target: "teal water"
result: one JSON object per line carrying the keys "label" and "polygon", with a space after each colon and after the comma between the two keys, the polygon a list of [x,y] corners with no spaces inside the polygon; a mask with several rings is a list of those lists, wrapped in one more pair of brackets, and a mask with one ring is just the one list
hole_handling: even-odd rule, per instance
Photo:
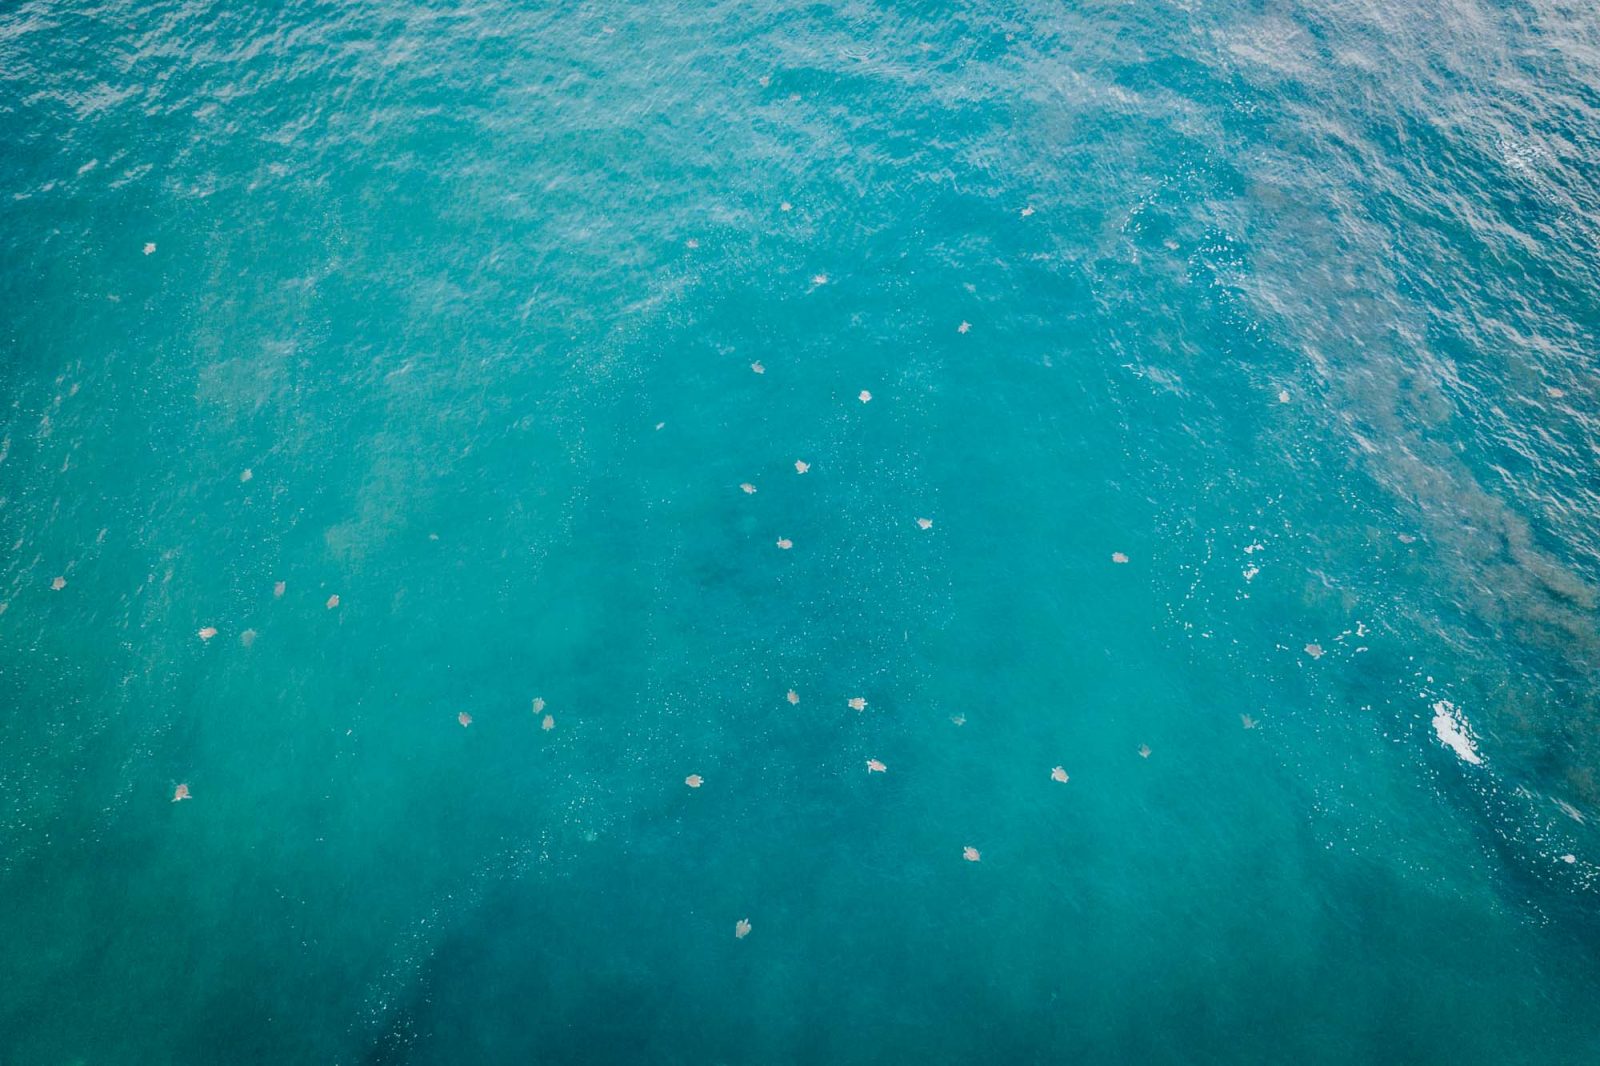
{"label": "teal water", "polygon": [[0,6],[0,1040],[0,1063],[920,1062],[1579,1063],[1599,1061],[1600,559],[1600,15],[1572,3],[965,4],[43,3]]}

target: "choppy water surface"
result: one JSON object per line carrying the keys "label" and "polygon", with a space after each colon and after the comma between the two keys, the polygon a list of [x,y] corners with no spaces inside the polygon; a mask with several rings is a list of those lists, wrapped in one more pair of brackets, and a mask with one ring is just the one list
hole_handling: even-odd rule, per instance
{"label": "choppy water surface", "polygon": [[465,4],[20,3],[0,10],[0,308],[0,1062],[1594,1062],[1600,1055],[1599,803],[1600,407],[1600,17],[1589,4],[519,4]]}

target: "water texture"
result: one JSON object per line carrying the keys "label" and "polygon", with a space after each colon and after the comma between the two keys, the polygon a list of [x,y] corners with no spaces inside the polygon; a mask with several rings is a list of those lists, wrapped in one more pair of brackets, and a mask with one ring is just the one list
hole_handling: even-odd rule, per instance
{"label": "water texture", "polygon": [[1600,13],[1583,3],[581,3],[42,3],[0,5],[0,802],[0,1063],[1023,1063],[1591,1063],[1600,1060],[1600,628]]}

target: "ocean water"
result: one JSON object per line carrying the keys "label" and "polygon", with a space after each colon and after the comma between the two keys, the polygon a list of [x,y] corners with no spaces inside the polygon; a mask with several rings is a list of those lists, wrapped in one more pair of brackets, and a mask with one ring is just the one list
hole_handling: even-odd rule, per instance
{"label": "ocean water", "polygon": [[866,3],[22,2],[0,8],[0,1063],[1236,1063],[1583,1063],[1600,1061],[1600,475],[1600,14],[1576,2]]}

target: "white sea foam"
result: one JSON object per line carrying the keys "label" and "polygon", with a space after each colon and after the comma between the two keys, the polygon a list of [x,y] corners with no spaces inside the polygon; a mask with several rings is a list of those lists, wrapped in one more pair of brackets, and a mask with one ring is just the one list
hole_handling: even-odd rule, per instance
{"label": "white sea foam", "polygon": [[1441,700],[1432,705],[1435,713],[1432,724],[1441,742],[1451,749],[1463,760],[1473,764],[1481,764],[1482,759],[1477,752],[1475,744],[1467,731],[1467,724],[1456,707],[1448,701]]}

